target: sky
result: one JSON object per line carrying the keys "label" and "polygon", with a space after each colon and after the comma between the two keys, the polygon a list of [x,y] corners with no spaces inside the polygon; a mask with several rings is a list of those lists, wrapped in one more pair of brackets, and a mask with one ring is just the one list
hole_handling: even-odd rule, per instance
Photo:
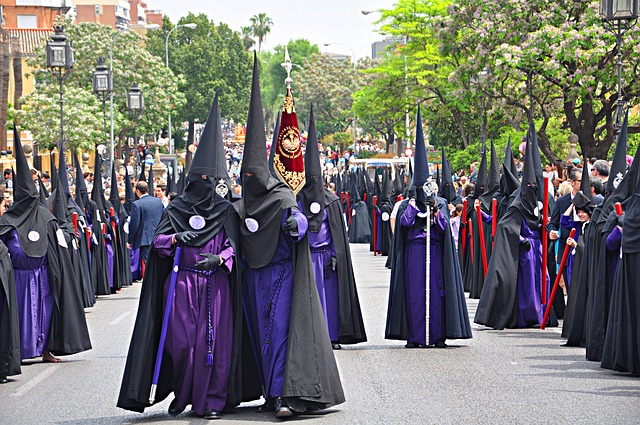
{"label": "sky", "polygon": [[[223,22],[239,32],[242,26],[249,26],[251,17],[260,13],[265,13],[273,20],[273,27],[262,46],[263,50],[270,49],[279,44],[286,44],[289,40],[303,38],[319,46],[321,51],[342,54],[351,55],[350,47],[354,52],[357,59],[371,55],[371,44],[385,37],[375,32],[376,28],[374,24],[379,19],[379,14],[362,15],[361,10],[375,10],[379,8],[392,8],[395,0],[318,0],[313,2],[296,0],[271,0],[267,1],[251,0],[192,0],[186,1],[164,0],[147,0],[148,10],[161,10],[174,22],[191,12],[195,14],[204,13],[217,24]],[[325,47],[324,43],[341,43],[349,47],[342,46],[337,44]]]}

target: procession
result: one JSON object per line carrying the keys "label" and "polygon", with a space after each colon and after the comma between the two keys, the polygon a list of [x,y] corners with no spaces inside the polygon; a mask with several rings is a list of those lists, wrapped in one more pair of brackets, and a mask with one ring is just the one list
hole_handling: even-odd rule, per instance
{"label": "procession", "polygon": [[[551,62],[510,66],[505,44],[497,42],[498,60],[462,46],[463,29],[451,40],[451,24],[481,2],[401,0],[361,14],[379,14],[378,31],[389,36],[384,50],[356,63],[356,53],[345,43],[324,43],[348,48],[354,56],[336,58],[303,39],[260,51],[273,23],[265,13],[254,14],[245,35],[192,12],[175,23],[140,0],[123,1],[138,23],[93,23],[81,6],[51,8],[50,22],[27,31],[24,5],[17,1],[2,7],[2,39],[24,48],[24,34],[43,33],[24,64],[26,94],[16,80],[23,55],[12,56],[11,90],[0,88],[5,101],[0,156],[0,387],[0,415],[6,423],[176,423],[221,420],[279,422],[305,420],[333,423],[548,423],[572,420],[579,423],[634,423],[640,416],[640,277],[637,260],[640,225],[640,122],[636,82],[622,81],[640,55],[628,52],[630,65],[622,68],[622,42],[636,42],[637,2],[585,1],[581,13],[609,26],[607,58],[612,75],[593,84],[610,97],[596,100],[585,75],[578,88],[551,89],[558,78]],[[408,5],[419,28],[402,36]],[[505,13],[518,14],[512,1],[504,1]],[[150,71],[166,62],[164,76]]]}

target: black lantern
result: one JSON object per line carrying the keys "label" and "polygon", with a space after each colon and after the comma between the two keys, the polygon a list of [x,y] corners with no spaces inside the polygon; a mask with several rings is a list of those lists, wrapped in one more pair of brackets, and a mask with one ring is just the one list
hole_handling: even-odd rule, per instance
{"label": "black lantern", "polygon": [[46,59],[47,67],[49,68],[72,69],[74,62],[74,54],[70,45],[67,41],[67,37],[63,34],[64,26],[54,26],[54,33],[46,43]]}
{"label": "black lantern", "polygon": [[638,18],[638,0],[601,0],[600,5],[600,15],[605,21],[626,20],[633,20]]}
{"label": "black lantern", "polygon": [[92,83],[94,93],[101,95],[106,95],[110,93],[113,89],[113,81],[112,76],[110,72],[107,67],[103,58],[99,58],[98,63],[93,74]]}
{"label": "black lantern", "polygon": [[137,83],[133,83],[133,84],[127,95],[127,109],[135,116],[140,114],[144,109],[144,101],[143,94]]}

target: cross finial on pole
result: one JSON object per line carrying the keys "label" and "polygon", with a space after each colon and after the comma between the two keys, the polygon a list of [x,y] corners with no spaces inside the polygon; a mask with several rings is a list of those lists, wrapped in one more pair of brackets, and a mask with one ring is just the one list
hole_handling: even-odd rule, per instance
{"label": "cross finial on pole", "polygon": [[281,65],[285,70],[287,72],[287,76],[285,79],[285,83],[288,89],[291,89],[291,85],[293,82],[293,80],[290,75],[293,65],[290,58],[288,51],[288,49],[285,45],[285,61]]}

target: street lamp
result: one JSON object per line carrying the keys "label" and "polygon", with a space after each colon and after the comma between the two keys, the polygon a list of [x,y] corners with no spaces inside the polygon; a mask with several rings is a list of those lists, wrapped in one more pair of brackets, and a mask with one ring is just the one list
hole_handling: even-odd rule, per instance
{"label": "street lamp", "polygon": [[[353,148],[354,154],[357,154],[357,125],[356,127],[357,120],[356,116],[355,105],[353,105],[354,112],[353,113]],[[341,43],[324,43],[325,47],[332,45],[337,45],[342,46],[347,48],[351,51],[353,60],[353,68],[357,78],[356,60],[356,56],[354,50],[348,45]]]}
{"label": "street lamp", "polygon": [[63,96],[63,84],[65,80],[70,74],[73,68],[74,60],[74,53],[65,35],[63,34],[64,26],[54,26],[54,33],[46,43],[46,64],[50,71],[59,82],[60,127],[60,138],[58,144],[59,151],[61,151],[64,143],[64,116],[63,107],[64,103]]}
{"label": "street lamp", "polygon": [[[169,31],[166,37],[165,46],[166,68],[169,68],[169,46],[168,44],[171,33],[175,30],[179,28],[184,28],[195,29],[198,25],[195,23],[189,23],[177,25]],[[169,153],[172,154],[174,153],[174,143],[172,139],[172,128],[171,115],[171,111],[169,108],[168,123],[168,127],[169,149]]]}
{"label": "street lamp", "polygon": [[103,114],[104,137],[106,140],[107,134],[106,104],[107,96],[111,94],[113,90],[113,81],[112,76],[105,63],[103,58],[99,58],[98,63],[93,74],[92,83],[94,93],[102,100]]}
{"label": "street lamp", "polygon": [[[114,113],[113,98],[114,94],[112,89],[110,96],[110,126],[111,124],[110,133],[110,159],[112,163],[114,159]],[[110,60],[109,71],[113,77],[113,53],[114,47],[116,40],[120,34],[128,31],[122,30],[116,33],[112,38],[110,46]],[[148,24],[143,27],[148,30],[156,30],[160,28],[160,25],[156,24]]]}
{"label": "street lamp", "polygon": [[[141,90],[135,81],[132,86],[127,95],[127,109],[132,116],[134,121],[134,147],[136,147],[138,143],[137,138],[137,120],[140,115],[144,109],[144,99],[143,94]],[[125,165],[127,165],[129,157],[129,152],[125,157]]]}
{"label": "street lamp", "polygon": [[638,0],[601,0],[600,5],[600,14],[605,24],[606,29],[616,34],[617,52],[617,77],[618,89],[616,109],[613,127],[616,132],[620,130],[624,114],[624,102],[622,92],[622,55],[621,51],[622,35],[632,28],[636,24],[638,16]]}

